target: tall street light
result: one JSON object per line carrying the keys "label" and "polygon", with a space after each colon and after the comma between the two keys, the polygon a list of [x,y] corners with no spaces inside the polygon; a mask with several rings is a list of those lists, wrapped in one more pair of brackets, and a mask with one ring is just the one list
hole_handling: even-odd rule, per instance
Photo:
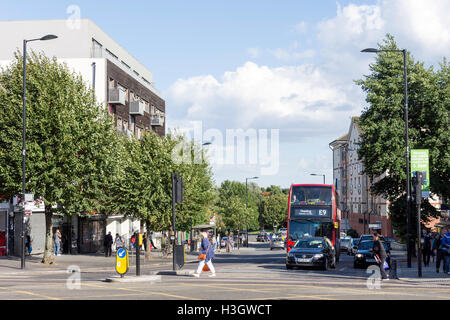
{"label": "tall street light", "polygon": [[323,176],[323,184],[325,184],[325,174],[309,174],[312,176]]}
{"label": "tall street light", "polygon": [[28,42],[37,41],[43,41],[55,39],[58,37],[54,35],[47,35],[40,38],[28,40],[23,40],[23,129],[22,136],[23,140],[22,155],[22,207],[23,211],[22,216],[22,228],[21,245],[22,249],[21,258],[21,268],[24,269],[25,267],[25,226],[24,222],[25,214],[25,189],[26,179],[25,172],[26,150],[26,59],[27,55],[26,50]]}
{"label": "tall street light", "polygon": [[404,82],[404,110],[405,132],[405,138],[406,150],[405,154],[406,162],[406,194],[407,216],[407,248],[408,256],[407,260],[408,268],[411,268],[411,252],[410,223],[410,201],[411,197],[410,192],[410,180],[409,157],[409,143],[408,139],[409,135],[408,130],[408,102],[407,69],[407,53],[406,49],[400,50],[390,49],[382,49],[368,48],[360,51],[366,53],[392,52],[403,52],[403,60]]}
{"label": "tall street light", "polygon": [[[260,177],[252,177],[250,178],[246,178],[246,208],[248,211],[248,180],[258,179]],[[248,223],[247,221],[246,232],[246,246],[248,249]]]}

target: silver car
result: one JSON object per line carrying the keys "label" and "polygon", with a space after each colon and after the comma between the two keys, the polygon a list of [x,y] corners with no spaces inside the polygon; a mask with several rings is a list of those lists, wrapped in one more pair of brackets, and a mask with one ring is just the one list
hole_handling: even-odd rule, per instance
{"label": "silver car", "polygon": [[270,244],[270,250],[276,249],[276,248],[280,249],[284,249],[285,248],[283,239],[279,237],[275,237],[271,239]]}

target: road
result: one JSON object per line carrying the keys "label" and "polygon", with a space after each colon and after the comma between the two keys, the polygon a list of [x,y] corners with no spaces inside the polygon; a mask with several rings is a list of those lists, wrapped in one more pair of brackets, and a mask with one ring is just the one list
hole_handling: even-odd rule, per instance
{"label": "road", "polygon": [[[218,277],[212,278],[208,277],[208,273],[203,273],[200,278],[185,276],[163,275],[160,282],[150,283],[143,282],[127,283],[105,282],[104,280],[114,273],[94,270],[83,271],[79,274],[56,273],[52,274],[21,274],[0,276],[0,299],[5,300],[25,299],[30,300],[201,300],[355,300],[381,300],[450,299],[450,289],[448,285],[413,284],[392,280],[381,283],[380,287],[368,280],[371,275],[364,270],[353,270],[352,257],[343,254],[335,270],[325,271],[312,269],[286,270],[284,263],[285,251],[270,251],[267,243],[250,242],[251,248],[239,250],[229,254],[223,252],[217,253],[214,262]],[[189,263],[183,268],[187,270],[196,270],[196,263]],[[149,274],[157,268],[145,268],[141,274]],[[164,270],[170,270],[172,266],[168,265]],[[80,284],[76,281],[80,275]]]}

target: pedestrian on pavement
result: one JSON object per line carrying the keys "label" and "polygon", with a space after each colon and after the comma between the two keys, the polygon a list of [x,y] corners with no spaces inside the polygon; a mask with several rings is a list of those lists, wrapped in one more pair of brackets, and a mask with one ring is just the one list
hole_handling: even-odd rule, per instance
{"label": "pedestrian on pavement", "polygon": [[116,248],[116,253],[119,249],[123,248],[124,244],[122,239],[118,233],[116,233],[116,235],[114,243]]}
{"label": "pedestrian on pavement", "polygon": [[229,253],[234,249],[232,247],[231,236],[228,236],[227,240],[226,241],[226,252]]}
{"label": "pedestrian on pavement", "polygon": [[445,251],[444,252],[444,272],[450,275],[450,237],[449,226],[445,227],[446,232],[443,237],[441,245],[441,250]]}
{"label": "pedestrian on pavement", "polygon": [[61,246],[61,234],[59,230],[60,229],[56,229],[54,234],[55,252],[55,256],[61,256],[60,250]]}
{"label": "pedestrian on pavement", "polygon": [[382,280],[388,280],[388,278],[385,271],[384,266],[386,259],[387,255],[383,244],[380,240],[380,238],[378,232],[374,232],[374,238],[373,249],[374,254],[378,256],[379,260],[380,273],[381,273]]}
{"label": "pedestrian on pavement", "polygon": [[107,232],[109,233],[105,235],[104,240],[105,257],[108,257],[112,255],[112,249],[113,239],[111,233],[112,232]]}
{"label": "pedestrian on pavement", "polygon": [[447,231],[445,227],[443,229],[442,227],[440,234],[437,235],[433,243],[433,245],[432,249],[436,256],[436,273],[439,273],[441,262],[442,260],[443,264],[443,271],[445,272],[446,267],[445,266],[445,253],[441,246],[442,242],[442,240]]}
{"label": "pedestrian on pavement", "polygon": [[423,258],[423,262],[425,267],[429,266],[430,260],[431,251],[432,247],[432,243],[430,234],[428,233],[426,229],[422,229],[421,242],[421,249]]}
{"label": "pedestrian on pavement", "polygon": [[434,248],[434,245],[436,241],[436,239],[438,235],[439,234],[433,233],[432,232],[431,239],[431,262],[434,263],[435,263],[435,260],[436,256],[435,252],[433,248]]}
{"label": "pedestrian on pavement", "polygon": [[153,232],[150,232],[150,238],[149,236],[150,240],[150,241],[152,248],[156,250],[157,249],[153,242],[152,238],[153,234]]}
{"label": "pedestrian on pavement", "polygon": [[29,234],[27,233],[26,232],[25,240],[25,244],[26,252],[27,252],[29,256],[31,256],[32,248],[31,238]]}
{"label": "pedestrian on pavement", "polygon": [[195,278],[196,277],[200,277],[200,275],[206,263],[211,272],[211,276],[210,274],[209,277],[214,277],[216,276],[215,269],[212,263],[212,258],[214,258],[214,251],[208,238],[208,236],[207,232],[202,232],[202,239],[200,249],[200,253],[206,255],[206,258],[199,261],[198,267],[196,273],[194,273]]}
{"label": "pedestrian on pavement", "polygon": [[216,248],[218,251],[219,253],[221,248],[220,241],[220,234],[217,234],[216,244]]}

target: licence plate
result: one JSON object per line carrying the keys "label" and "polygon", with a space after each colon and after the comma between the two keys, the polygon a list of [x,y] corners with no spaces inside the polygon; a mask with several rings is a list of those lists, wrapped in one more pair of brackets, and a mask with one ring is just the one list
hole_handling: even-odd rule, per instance
{"label": "licence plate", "polygon": [[312,261],[312,259],[308,259],[298,258],[295,260],[299,263],[308,263]]}
{"label": "licence plate", "polygon": [[373,258],[367,258],[367,260],[366,258],[367,262],[375,262],[377,261]]}

